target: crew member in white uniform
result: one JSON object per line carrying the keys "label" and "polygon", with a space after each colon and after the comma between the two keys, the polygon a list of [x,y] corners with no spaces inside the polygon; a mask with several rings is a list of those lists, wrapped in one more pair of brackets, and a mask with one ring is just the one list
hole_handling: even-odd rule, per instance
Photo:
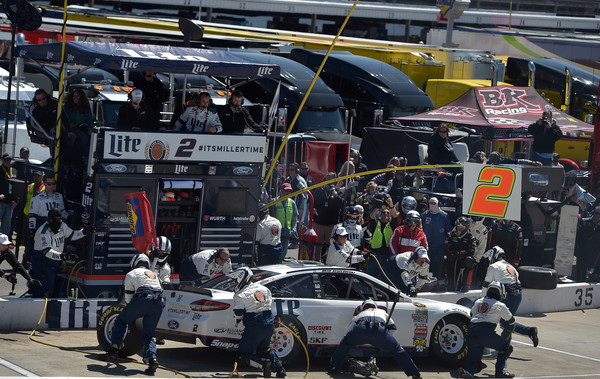
{"label": "crew member in white uniform", "polygon": [[53,295],[56,272],[62,261],[67,258],[64,252],[65,244],[71,240],[75,241],[80,239],[94,231],[94,226],[88,226],[83,229],[74,231],[67,225],[63,221],[62,215],[59,209],[55,208],[48,211],[48,220],[37,229],[34,239],[34,248],[32,254],[32,266],[31,277],[42,282],[42,286],[35,286],[31,288],[33,297],[52,297]]}
{"label": "crew member in white uniform", "polygon": [[326,264],[331,266],[348,267],[353,264],[362,262],[370,257],[371,253],[369,252],[364,252],[352,246],[347,239],[348,233],[344,227],[338,227],[334,233],[334,239],[331,244],[327,253]]}
{"label": "crew member in white uniform", "polygon": [[261,266],[281,263],[285,257],[283,253],[281,242],[281,236],[282,226],[280,221],[276,218],[269,215],[269,209],[267,208],[261,203],[259,206],[259,218],[260,220],[257,225],[256,235],[255,239],[257,243],[257,265]]}
{"label": "crew member in white uniform", "polygon": [[159,236],[154,243],[154,247],[149,252],[149,256],[151,263],[151,268],[154,272],[158,274],[159,278],[161,284],[171,284],[171,279],[170,277],[172,269],[167,261],[170,254],[172,245],[170,241],[167,237],[163,236]]}
{"label": "crew member in white uniform", "polygon": [[[506,360],[513,350],[510,341],[511,335],[514,328],[515,319],[506,305],[501,301],[504,296],[504,288],[502,284],[498,282],[492,282],[489,286],[485,297],[477,299],[471,311],[471,320],[468,328],[467,337],[467,346],[469,354],[469,363],[463,368],[458,368],[458,373],[463,378],[472,378],[475,373],[482,371],[483,365],[481,360],[484,347],[488,347],[497,350],[498,354],[495,367],[495,377],[500,378],[510,378],[515,376],[506,371]],[[496,334],[495,330],[497,323],[502,320],[506,321],[508,325],[512,325],[512,329],[508,327],[503,329],[502,335]]]}
{"label": "crew member in white uniform", "polygon": [[276,372],[278,378],[286,377],[286,372],[276,354],[270,347],[271,339],[274,332],[274,317],[271,309],[272,303],[272,296],[269,288],[257,283],[249,283],[253,272],[245,266],[227,275],[236,283],[235,290],[233,312],[237,320],[236,324],[242,321],[244,329],[239,345],[238,351],[240,355],[237,359],[239,363],[249,359],[251,365],[255,363],[262,366],[264,377],[269,378],[272,371]]}
{"label": "crew member in white uniform", "polygon": [[388,263],[390,270],[391,278],[395,285],[403,292],[412,297],[416,296],[419,290],[428,282],[429,272],[429,258],[427,251],[424,247],[419,246],[412,252],[407,252],[395,255],[389,258]]}
{"label": "crew member in white uniform", "polygon": [[222,126],[217,111],[213,109],[209,108],[210,100],[210,94],[207,92],[201,92],[199,102],[197,106],[190,106],[185,109],[176,122],[174,130],[177,131],[189,131],[197,133],[222,133]]}
{"label": "crew member in white uniform", "polygon": [[194,281],[200,279],[204,282],[210,279],[214,276],[221,273],[226,274],[232,272],[232,265],[230,257],[230,251],[226,248],[221,248],[217,249],[211,249],[202,251],[187,257],[181,262],[180,273],[180,280],[185,281]]}
{"label": "crew member in white uniform", "polygon": [[108,360],[117,360],[119,349],[127,331],[127,325],[139,318],[143,318],[142,338],[144,346],[143,362],[149,364],[146,374],[154,374],[159,365],[156,358],[157,351],[153,336],[164,306],[162,295],[162,288],[157,274],[150,269],[150,260],[146,254],[136,254],[132,259],[130,265],[132,269],[126,276],[124,280],[124,300],[127,304],[115,320],[111,337],[111,344],[107,356]]}
{"label": "crew member in white uniform", "polygon": [[348,233],[348,237],[347,238],[351,245],[360,249],[366,247],[371,239],[371,234],[366,226],[361,225],[360,221],[362,216],[362,206],[348,206],[346,208],[345,219],[343,223],[338,224],[333,228],[330,243],[330,247],[335,241],[335,232],[338,227],[344,227]]}
{"label": "crew member in white uniform", "polygon": [[63,196],[61,193],[55,192],[56,183],[53,174],[46,174],[44,177],[44,185],[45,189],[31,199],[29,214],[29,224],[30,236],[33,238],[35,232],[40,225],[45,222],[51,209],[55,208],[60,210],[63,218],[67,218],[68,214],[65,209]]}

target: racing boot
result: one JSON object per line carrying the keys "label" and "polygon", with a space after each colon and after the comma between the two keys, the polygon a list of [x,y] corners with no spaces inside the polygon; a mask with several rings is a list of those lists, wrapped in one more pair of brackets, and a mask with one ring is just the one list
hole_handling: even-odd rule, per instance
{"label": "racing boot", "polygon": [[269,359],[265,359],[263,363],[262,362],[263,377],[266,378],[270,378],[271,376],[271,362]]}
{"label": "racing boot", "polygon": [[148,368],[145,371],[146,374],[150,375],[154,375],[154,374],[159,366],[159,364],[155,357],[151,357],[149,358],[144,358],[143,361],[148,364]]}
{"label": "racing boot", "polygon": [[530,339],[532,340],[534,348],[535,347],[537,347],[539,343],[537,327],[531,327],[528,334]]}
{"label": "racing boot", "polygon": [[118,361],[118,351],[117,347],[111,346],[108,351],[105,357],[107,361],[112,362]]}
{"label": "racing boot", "polygon": [[276,372],[276,377],[279,378],[284,378],[288,375],[287,374],[286,370],[282,367],[280,367]]}
{"label": "racing boot", "polygon": [[505,370],[503,370],[502,373],[496,374],[495,375],[496,378],[511,378],[515,377],[515,374],[513,374]]}
{"label": "racing boot", "polygon": [[421,375],[419,374],[414,374],[413,376],[412,374],[412,379],[423,379]]}
{"label": "racing boot", "polygon": [[475,369],[475,373],[478,373],[482,371],[486,368],[487,368],[487,365],[485,363],[481,362],[479,363],[479,367]]}
{"label": "racing boot", "polygon": [[464,369],[465,368],[459,367],[457,371],[458,374],[460,378],[473,378],[473,375],[469,372]]}

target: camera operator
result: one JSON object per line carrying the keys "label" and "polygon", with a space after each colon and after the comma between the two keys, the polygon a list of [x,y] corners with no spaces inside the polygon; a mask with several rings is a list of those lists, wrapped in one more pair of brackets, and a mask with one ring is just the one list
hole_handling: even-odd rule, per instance
{"label": "camera operator", "polygon": [[[373,208],[369,216],[368,231],[372,234],[371,243],[371,249],[372,253],[377,259],[382,266],[390,255],[389,248],[389,244],[394,231],[398,225],[398,213],[394,206],[393,202],[390,196],[386,194],[376,194],[373,201]],[[367,273],[374,277],[384,280],[383,273],[374,258],[367,261]]]}
{"label": "camera operator", "polygon": [[530,160],[535,161],[540,161],[544,165],[552,166],[552,157],[555,146],[555,142],[561,138],[562,134],[561,130],[554,120],[552,118],[552,111],[547,110],[542,113],[542,117],[528,127],[528,132],[533,135],[533,143],[530,155]]}

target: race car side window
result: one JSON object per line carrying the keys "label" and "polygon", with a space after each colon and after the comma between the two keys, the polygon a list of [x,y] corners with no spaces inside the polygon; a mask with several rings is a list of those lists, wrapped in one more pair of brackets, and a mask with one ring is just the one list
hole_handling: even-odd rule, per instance
{"label": "race car side window", "polygon": [[395,297],[391,294],[387,290],[368,280],[362,277],[350,274],[336,274],[325,274],[321,276],[322,292],[324,298],[333,299],[364,300],[368,298],[372,298],[376,300],[387,301]]}
{"label": "race car side window", "polygon": [[311,274],[302,274],[300,275],[295,275],[282,278],[271,282],[266,285],[270,290],[274,297],[301,298],[315,298],[315,290]]}

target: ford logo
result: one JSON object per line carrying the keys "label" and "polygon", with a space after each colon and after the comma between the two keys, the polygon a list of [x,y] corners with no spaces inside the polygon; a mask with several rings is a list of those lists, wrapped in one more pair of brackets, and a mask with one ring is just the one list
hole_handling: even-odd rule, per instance
{"label": "ford logo", "polygon": [[528,176],[529,182],[532,183],[537,186],[547,186],[549,183],[548,177],[549,176],[534,172],[532,172],[528,174]]}
{"label": "ford logo", "polygon": [[106,171],[112,173],[122,173],[127,171],[127,166],[120,164],[110,164],[106,166]]}
{"label": "ford logo", "polygon": [[168,323],[168,327],[171,329],[178,329],[179,327],[179,323],[175,320],[169,320]]}
{"label": "ford logo", "polygon": [[249,175],[253,173],[253,169],[250,167],[236,167],[235,169],[234,167],[233,173],[236,175]]}

